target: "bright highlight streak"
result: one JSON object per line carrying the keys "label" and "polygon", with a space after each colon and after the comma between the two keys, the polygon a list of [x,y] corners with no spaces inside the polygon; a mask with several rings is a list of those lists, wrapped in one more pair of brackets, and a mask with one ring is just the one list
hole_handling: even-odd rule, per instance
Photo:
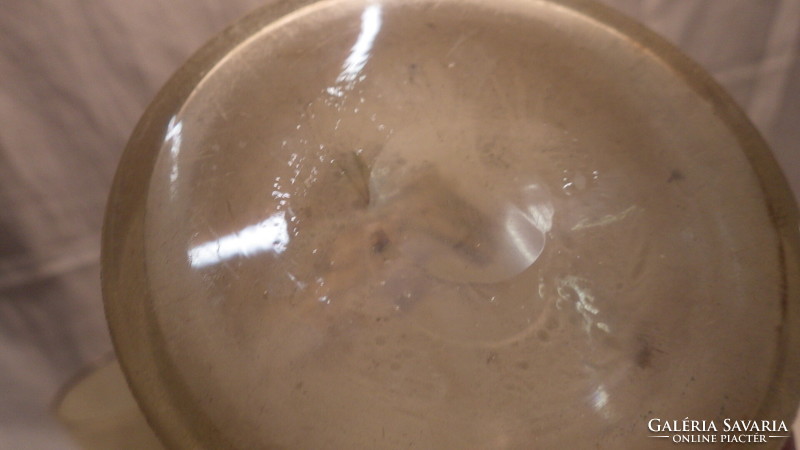
{"label": "bright highlight streak", "polygon": [[[527,206],[519,206],[515,205],[507,209],[505,219],[505,229],[516,250],[527,264],[531,264],[540,256],[545,244],[545,234],[550,231],[555,210],[545,196],[543,191],[536,185],[530,185],[524,188],[525,197],[522,204],[527,203]],[[538,230],[539,234],[531,232],[531,228]]]}
{"label": "bright highlight streak", "polygon": [[593,392],[592,397],[592,402],[594,409],[598,411],[602,409],[607,405],[609,396],[603,385],[601,385]]}
{"label": "bright highlight streak", "polygon": [[591,395],[590,401],[592,406],[595,410],[597,412],[605,418],[609,419],[611,414],[608,409],[609,395],[606,389],[603,385],[599,385],[596,389]]}
{"label": "bright highlight streak", "polygon": [[361,19],[361,30],[359,35],[348,56],[343,65],[343,69],[337,79],[337,82],[353,83],[366,64],[368,59],[376,37],[382,25],[381,12],[381,5],[370,5],[363,11]]}
{"label": "bright highlight streak", "polygon": [[274,214],[265,220],[254,225],[249,226],[237,232],[227,235],[215,240],[204,243],[189,250],[188,255],[190,263],[193,268],[202,268],[222,262],[238,256],[249,257],[264,252],[279,254],[285,251],[290,240],[287,224],[285,217],[285,212],[282,211]]}
{"label": "bright highlight streak", "polygon": [[165,140],[171,142],[170,149],[171,168],[170,173],[170,191],[173,197],[176,195],[176,182],[178,179],[179,174],[178,161],[182,139],[182,121],[176,121],[176,117],[173,116],[169,122]]}

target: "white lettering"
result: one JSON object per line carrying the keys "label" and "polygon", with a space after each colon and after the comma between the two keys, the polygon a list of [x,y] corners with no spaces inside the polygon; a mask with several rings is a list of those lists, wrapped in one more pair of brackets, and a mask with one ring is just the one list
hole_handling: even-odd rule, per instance
{"label": "white lettering", "polygon": [[723,427],[723,431],[728,432],[732,431],[731,430],[731,424],[730,426],[731,419],[727,418],[725,419],[724,420]]}

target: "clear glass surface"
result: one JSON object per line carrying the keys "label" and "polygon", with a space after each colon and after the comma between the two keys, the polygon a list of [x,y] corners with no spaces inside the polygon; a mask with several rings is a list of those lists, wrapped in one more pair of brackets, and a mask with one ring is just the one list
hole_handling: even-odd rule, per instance
{"label": "clear glass surface", "polygon": [[[167,441],[179,446],[258,448],[561,448],[639,448],[672,443],[653,441],[646,426],[650,419],[784,418],[781,401],[770,407],[787,365],[788,323],[798,324],[794,287],[794,207],[780,178],[764,187],[771,160],[760,139],[718,89],[660,41],[614,15],[581,2],[321,1],[279,16],[267,7],[258,20],[215,41],[162,93],[130,143],[111,201],[106,233],[106,298],[117,347],[136,393]],[[796,405],[797,387],[783,401]]]}

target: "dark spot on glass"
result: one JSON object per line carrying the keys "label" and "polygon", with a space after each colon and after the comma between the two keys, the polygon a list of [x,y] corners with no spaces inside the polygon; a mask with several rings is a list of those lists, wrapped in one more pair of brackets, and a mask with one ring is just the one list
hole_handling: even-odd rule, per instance
{"label": "dark spot on glass", "polygon": [[371,245],[373,253],[379,254],[384,252],[390,242],[389,238],[385,231],[381,229],[379,229],[372,234],[372,243]]}
{"label": "dark spot on glass", "polygon": [[536,334],[539,340],[544,341],[548,341],[550,337],[549,333],[545,330],[538,330]]}
{"label": "dark spot on glass", "polygon": [[639,347],[634,357],[634,360],[637,366],[644,369],[652,366],[652,362],[654,354],[654,350],[650,343],[645,340],[640,340]]}
{"label": "dark spot on glass", "polygon": [[686,178],[685,177],[684,175],[681,171],[677,169],[673,169],[670,174],[669,178],[667,180],[668,184],[669,183],[676,181],[680,181]]}

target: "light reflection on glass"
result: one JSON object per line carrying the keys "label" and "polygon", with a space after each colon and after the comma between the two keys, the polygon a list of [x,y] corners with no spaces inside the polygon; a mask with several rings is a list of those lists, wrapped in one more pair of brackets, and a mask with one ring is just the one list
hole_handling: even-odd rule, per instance
{"label": "light reflection on glass", "polygon": [[527,213],[526,217],[534,227],[545,233],[551,229],[554,212],[553,205],[550,203],[546,194],[541,187],[535,184],[525,186],[524,191],[527,197],[534,199],[531,204],[527,209]]}
{"label": "light reflection on glass", "polygon": [[[517,254],[511,255],[505,255],[506,258],[516,257],[518,267],[517,271],[522,271],[535,262],[538,258],[543,250],[545,242],[545,233],[550,229],[541,229],[535,224],[530,215],[516,208],[512,207],[506,211],[506,217],[504,223],[506,232]],[[532,225],[539,233],[530,229]]]}
{"label": "light reflection on glass", "polygon": [[525,270],[537,260],[544,249],[547,235],[551,228],[554,213],[554,209],[545,191],[537,185],[533,184],[523,188],[520,199],[507,207],[504,214],[503,223],[507,243],[501,251],[507,270],[507,276],[514,276]]}
{"label": "light reflection on glass", "polygon": [[164,143],[170,143],[170,148],[169,152],[171,169],[170,170],[170,193],[173,198],[175,196],[177,188],[177,182],[179,174],[178,161],[182,139],[182,121],[178,121],[174,115],[168,125]]}
{"label": "light reflection on glass", "polygon": [[[554,209],[545,192],[538,185],[532,184],[523,188],[523,205],[515,205],[506,211],[505,226],[506,231],[512,242],[515,249],[524,262],[523,269],[532,264],[540,255],[545,245],[546,235],[551,229],[554,213]],[[539,233],[532,232],[531,228],[538,230]]]}
{"label": "light reflection on glass", "polygon": [[265,220],[254,225],[249,226],[237,232],[226,235],[218,239],[204,243],[189,250],[188,255],[190,263],[193,268],[201,268],[220,263],[235,257],[249,257],[260,253],[269,252],[280,254],[285,251],[290,240],[285,213],[281,211],[274,214]]}
{"label": "light reflection on glass", "polygon": [[557,289],[558,298],[556,301],[556,307],[561,310],[563,301],[574,302],[575,311],[583,318],[585,332],[591,337],[594,327],[607,333],[611,332],[610,326],[606,323],[597,321],[600,312],[594,295],[585,285],[588,281],[575,275],[571,275],[557,280]]}
{"label": "light reflection on glass", "polygon": [[608,225],[626,218],[630,214],[634,212],[638,209],[636,205],[632,205],[619,213],[606,215],[596,220],[591,220],[587,218],[582,219],[579,223],[572,227],[571,231],[578,231],[578,230]]}
{"label": "light reflection on glass", "polygon": [[[381,13],[381,5],[374,4],[367,7],[362,14],[361,19],[361,30],[359,35],[348,56],[343,65],[342,71],[336,79],[336,83],[344,83],[346,89],[351,89],[368,61],[375,39],[380,30],[382,24]],[[327,90],[330,94],[339,97],[343,95],[342,89],[336,87],[332,87]]]}
{"label": "light reflection on glass", "polygon": [[609,412],[607,408],[608,407],[609,395],[604,385],[600,384],[590,396],[590,402],[594,410],[602,415],[603,417],[608,418],[609,416]]}

